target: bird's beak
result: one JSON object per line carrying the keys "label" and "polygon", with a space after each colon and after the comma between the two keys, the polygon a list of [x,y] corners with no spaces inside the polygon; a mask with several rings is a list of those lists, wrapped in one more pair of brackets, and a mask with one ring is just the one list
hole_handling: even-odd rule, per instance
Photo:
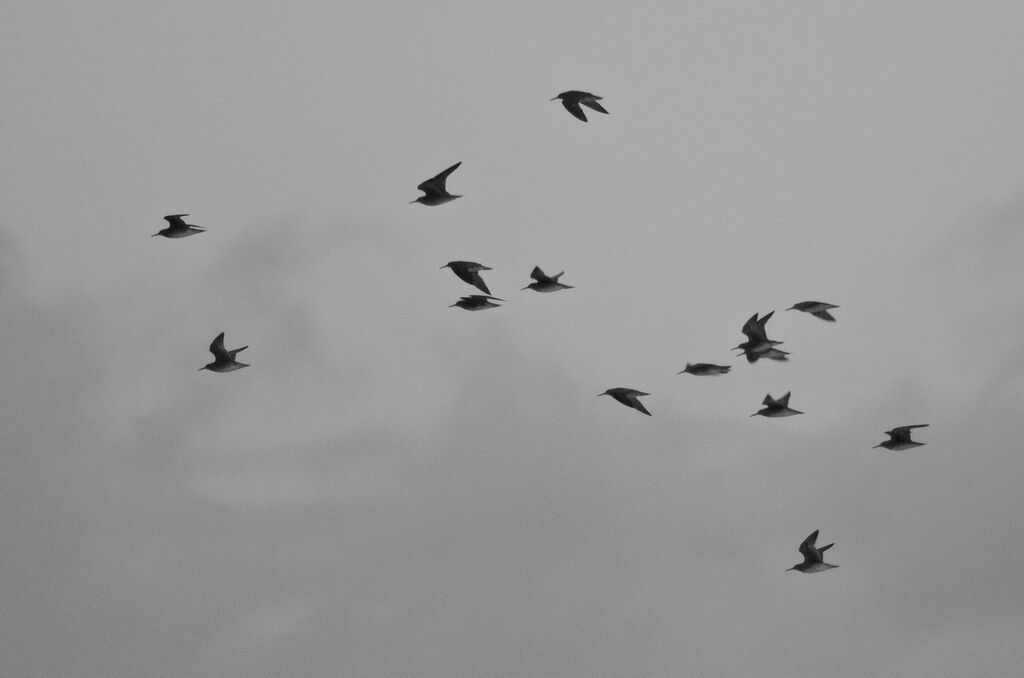
{"label": "bird's beak", "polygon": [[150,237],[156,237],[160,235],[159,233],[155,233],[157,234],[154,234]]}
{"label": "bird's beak", "polygon": [[200,368],[196,371],[201,371],[207,368],[205,366]]}
{"label": "bird's beak", "polygon": [[411,200],[409,204],[414,204],[418,202],[418,200],[413,200],[412,202]]}
{"label": "bird's beak", "polygon": [[446,265],[445,265],[441,267],[438,268],[442,269],[449,266],[447,263]]}
{"label": "bird's beak", "polygon": [[523,290],[529,289],[529,286],[525,286],[527,287],[521,288],[521,292]]}
{"label": "bird's beak", "polygon": [[549,100],[550,101],[556,100],[560,98],[558,97],[557,96]]}

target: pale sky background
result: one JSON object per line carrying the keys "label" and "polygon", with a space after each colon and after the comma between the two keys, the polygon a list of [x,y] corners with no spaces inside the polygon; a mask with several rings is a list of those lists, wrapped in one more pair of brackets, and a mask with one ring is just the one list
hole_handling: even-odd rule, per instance
{"label": "pale sky background", "polygon": [[[0,675],[22,678],[580,678],[709,676],[962,677],[1024,676],[1024,321],[1024,4],[1017,2],[744,2],[670,3],[304,2],[45,3],[13,0],[0,21],[0,370],[5,383],[0,430]],[[768,333],[793,354],[787,364],[731,358],[747,317],[776,309]],[[447,306],[474,289],[439,267],[454,258],[480,261],[502,308],[473,314]],[[783,571],[800,560],[796,546],[815,528],[839,569],[813,576]],[[461,159],[448,187],[465,198],[437,208],[412,205],[418,183]],[[218,331],[253,367],[230,374],[198,372]],[[551,97],[570,88],[598,93],[610,113],[579,123]],[[902,452],[871,449],[891,426],[921,423],[924,447]],[[790,391],[799,418],[749,418],[765,395]],[[597,394],[614,385],[647,390],[650,419]],[[521,290],[535,264],[576,288],[548,296]],[[210,231],[184,240],[149,238],[178,212]],[[690,360],[733,364],[732,374],[715,380],[675,375]],[[784,308],[808,298],[839,304],[835,325]]]}

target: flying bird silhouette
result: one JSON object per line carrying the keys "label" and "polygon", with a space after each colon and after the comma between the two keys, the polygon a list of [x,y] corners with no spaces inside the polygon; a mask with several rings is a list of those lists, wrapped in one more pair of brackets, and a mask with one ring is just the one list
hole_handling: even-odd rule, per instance
{"label": "flying bird silhouette", "polygon": [[679,375],[686,373],[701,376],[714,376],[726,374],[731,370],[731,366],[725,366],[707,363],[697,363],[695,364],[687,363],[683,371],[678,372]]}
{"label": "flying bird silhouette", "polygon": [[609,114],[598,101],[603,98],[587,92],[579,91],[566,91],[551,99],[552,100],[561,99],[563,106],[576,118],[584,122],[589,121],[580,107],[581,104],[601,113]]}
{"label": "flying bird silhouette", "polygon": [[479,263],[466,261],[452,261],[439,268],[449,267],[455,275],[465,282],[475,286],[487,295],[490,295],[490,291],[485,283],[482,279],[479,272],[492,269]]}
{"label": "flying bird silhouette", "polygon": [[424,192],[425,195],[421,196],[410,203],[419,203],[430,206],[440,205],[461,197],[461,195],[453,195],[448,192],[446,188],[446,178],[461,165],[460,161],[433,177],[425,181],[418,185],[417,189]]}
{"label": "flying bird silhouette", "polygon": [[552,276],[546,276],[539,267],[536,265],[529,276],[536,281],[521,289],[532,289],[538,292],[544,293],[548,293],[566,289],[571,289],[573,286],[563,284],[559,282],[559,278],[564,275],[564,271]]}
{"label": "flying bird silhouette", "polygon": [[190,215],[186,214],[178,214],[176,215],[168,215],[162,218],[167,221],[169,225],[150,237],[162,236],[168,238],[182,238],[207,231],[204,228],[188,224],[182,218]]}
{"label": "flying bird silhouette", "polygon": [[803,541],[799,547],[799,552],[804,556],[804,561],[789,568],[785,571],[796,570],[803,573],[815,573],[838,567],[837,565],[830,564],[823,562],[823,553],[834,545],[834,542],[820,548],[816,548],[815,544],[819,531],[816,530]]}
{"label": "flying bird silhouette", "polygon": [[458,307],[470,311],[477,311],[500,306],[500,304],[495,304],[490,300],[499,301],[505,301],[496,297],[481,295],[470,295],[461,297],[459,301],[449,306],[449,308],[454,307]]}
{"label": "flying bird silhouette", "polygon": [[821,319],[832,322],[836,320],[829,312],[830,309],[838,308],[838,306],[824,302],[814,301],[803,301],[785,310],[796,310],[808,313]]}
{"label": "flying bird silhouette", "polygon": [[777,360],[786,360],[786,352],[773,348],[783,342],[768,339],[766,333],[766,323],[773,316],[774,310],[759,319],[757,312],[743,324],[741,331],[749,340],[742,343],[732,350],[740,350],[745,354],[749,362],[756,362],[761,356]]}
{"label": "flying bird silhouette", "polygon": [[639,411],[649,416],[652,415],[638,399],[641,396],[646,396],[650,394],[633,389],[622,387],[610,388],[597,396],[608,395],[621,404]]}
{"label": "flying bird silhouette", "polygon": [[882,447],[891,450],[902,450],[924,445],[925,444],[911,440],[911,430],[917,428],[927,427],[928,423],[923,425],[908,425],[896,427],[884,433],[889,435],[890,439],[882,442],[872,448]]}
{"label": "flying bird silhouette", "polygon": [[761,403],[766,406],[750,416],[752,417],[759,415],[771,418],[774,417],[783,417],[795,415],[804,413],[788,407],[791,392],[787,392],[784,396],[776,400],[769,393]]}
{"label": "flying bird silhouette", "polygon": [[214,357],[214,361],[199,369],[199,371],[206,370],[217,372],[227,372],[234,371],[249,366],[248,364],[241,363],[236,360],[236,355],[247,348],[247,346],[228,351],[224,346],[224,331],[214,339],[209,348]]}

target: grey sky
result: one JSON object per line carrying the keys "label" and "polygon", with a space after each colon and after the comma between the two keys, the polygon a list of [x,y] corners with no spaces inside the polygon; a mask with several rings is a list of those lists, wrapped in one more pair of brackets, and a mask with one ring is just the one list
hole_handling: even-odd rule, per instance
{"label": "grey sky", "polygon": [[[1024,671],[1024,496],[1022,335],[1024,224],[1024,5],[998,2],[608,4],[378,3],[15,3],[0,22],[0,367],[5,378],[0,486],[0,675],[36,677],[453,677],[786,676],[811,670],[839,677],[1020,676]],[[746,317],[776,309],[768,333],[792,353],[790,363],[749,365],[729,355]],[[474,314],[446,307],[473,289],[438,267],[455,258],[479,261],[502,308]],[[839,569],[811,577],[790,572],[800,541],[816,528]],[[466,197],[435,209],[412,204],[418,182],[461,160],[448,189]],[[611,114],[580,123],[549,98],[571,88],[598,93]],[[253,367],[227,375],[198,372],[218,331]],[[901,453],[870,449],[889,427],[919,422],[923,447]],[[749,419],[765,394],[790,391],[799,418]],[[179,211],[210,231],[178,242],[148,237]],[[596,394],[614,385],[646,390],[650,419]],[[550,296],[521,290],[535,264],[576,287]],[[838,303],[835,325],[783,309],[806,298]],[[688,360],[733,364],[726,378],[676,376]]]}

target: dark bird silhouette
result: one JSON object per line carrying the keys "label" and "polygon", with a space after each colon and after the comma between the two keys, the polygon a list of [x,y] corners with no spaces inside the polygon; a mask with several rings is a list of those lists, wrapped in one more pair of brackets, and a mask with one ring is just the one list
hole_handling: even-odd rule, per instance
{"label": "dark bird silhouette", "polygon": [[461,197],[461,195],[453,195],[448,192],[446,188],[446,178],[461,165],[460,161],[433,177],[425,181],[418,185],[417,189],[426,193],[410,203],[419,203],[430,206],[440,205]]}
{"label": "dark bird silhouette", "polygon": [[567,285],[560,283],[558,279],[564,274],[564,271],[552,276],[546,276],[539,267],[535,266],[531,273],[531,277],[536,281],[521,289],[532,289],[538,292],[544,293],[548,293],[566,289],[570,289],[574,286]]}
{"label": "dark bird silhouette", "polygon": [[759,319],[757,312],[747,320],[740,331],[749,339],[733,349],[742,351],[746,354],[749,362],[754,362],[761,357],[767,357],[778,360],[785,360],[786,352],[776,350],[777,355],[771,353],[772,348],[784,342],[767,339],[766,330],[766,323],[773,316],[774,310]]}
{"label": "dark bird silhouette", "polygon": [[247,348],[247,346],[228,351],[224,346],[224,333],[222,332],[214,339],[209,348],[214,357],[214,361],[199,369],[200,371],[205,369],[216,372],[227,372],[234,371],[249,366],[248,364],[241,363],[236,360],[236,355]]}
{"label": "dark bird silhouette", "polygon": [[487,295],[490,295],[490,291],[480,275],[479,271],[492,270],[491,268],[475,262],[463,261],[452,261],[439,268],[449,267],[455,275],[465,282],[475,286]]}
{"label": "dark bird silhouette", "polygon": [[785,571],[795,570],[805,573],[815,573],[838,567],[837,565],[830,564],[823,562],[823,553],[834,545],[834,542],[820,548],[816,548],[815,544],[819,531],[816,530],[803,541],[799,547],[799,552],[804,556],[804,561],[789,568]]}
{"label": "dark bird silhouette", "polygon": [[695,364],[687,363],[685,369],[677,374],[681,375],[685,373],[701,376],[714,376],[726,374],[731,370],[731,366],[725,366],[707,363],[697,363]]}
{"label": "dark bird silhouette", "polygon": [[163,217],[170,225],[150,237],[162,236],[168,238],[182,238],[207,231],[206,229],[198,226],[187,224],[182,218],[190,215],[187,214],[176,214]]}
{"label": "dark bird silhouette", "polygon": [[496,297],[481,295],[471,295],[461,297],[459,301],[448,307],[458,307],[465,310],[474,311],[484,310],[488,308],[499,307],[501,304],[495,304],[490,300],[499,301],[505,301]]}
{"label": "dark bird silhouette", "polygon": [[632,408],[650,416],[652,415],[638,399],[641,396],[646,396],[650,394],[633,389],[622,387],[610,388],[597,396],[608,395],[618,402],[628,407]]}
{"label": "dark bird silhouette", "polygon": [[759,415],[767,417],[783,417],[795,415],[804,413],[789,407],[790,391],[776,401],[769,393],[761,403],[766,406],[750,416],[752,417]]}
{"label": "dark bird silhouette", "polygon": [[829,312],[830,309],[838,308],[838,306],[824,302],[812,301],[803,301],[785,310],[796,310],[808,313],[821,319],[832,322],[836,320]]}
{"label": "dark bird silhouette", "polygon": [[891,450],[902,450],[924,445],[925,444],[911,440],[911,429],[920,428],[930,426],[927,424],[922,425],[909,425],[897,427],[885,432],[891,439],[884,441],[872,448],[882,447]]}
{"label": "dark bird silhouette", "polygon": [[580,107],[581,104],[601,113],[609,114],[598,101],[603,98],[590,93],[581,91],[566,91],[551,99],[552,100],[561,99],[563,106],[575,117],[583,122],[587,122],[587,118]]}

